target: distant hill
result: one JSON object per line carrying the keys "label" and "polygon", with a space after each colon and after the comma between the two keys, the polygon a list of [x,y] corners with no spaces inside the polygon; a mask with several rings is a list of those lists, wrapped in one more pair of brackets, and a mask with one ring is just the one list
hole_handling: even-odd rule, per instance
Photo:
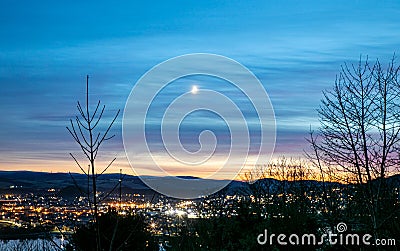
{"label": "distant hill", "polygon": [[[0,192],[9,191],[13,189],[43,190],[52,189],[69,191],[74,187],[78,190],[76,187],[75,182],[81,187],[86,187],[87,183],[87,175],[76,173],[52,173],[44,172],[22,171],[0,171]],[[115,187],[119,180],[120,174],[103,174],[97,183],[99,191],[108,191]],[[150,189],[136,176],[124,175],[123,186],[133,190],[137,190]]]}
{"label": "distant hill", "polygon": [[[4,193],[12,191],[18,192],[29,191],[36,191],[54,189],[63,197],[74,197],[79,195],[79,190],[76,186],[75,181],[80,188],[87,187],[87,175],[76,173],[54,173],[26,171],[0,171],[0,193]],[[128,193],[132,194],[137,193],[141,194],[154,195],[153,190],[148,187],[138,176],[125,175],[122,184],[122,189],[123,193]],[[117,187],[120,176],[119,173],[108,173],[102,175],[97,184],[98,190],[104,192],[108,192]],[[250,192],[251,187],[247,182],[237,181],[233,180],[223,190],[228,194],[237,194]],[[256,181],[256,185],[267,186],[271,193],[278,192],[278,188],[282,187],[282,185],[292,183],[288,181],[281,181],[269,178]],[[299,186],[313,188],[322,186],[322,182],[310,180],[308,181],[297,181],[294,186]],[[400,186],[400,175],[396,175],[386,178],[391,182]],[[201,178],[190,176],[178,176],[184,179],[195,180]],[[329,186],[344,186],[343,184],[335,183],[325,183]],[[120,190],[116,189],[113,193],[116,193]]]}
{"label": "distant hill", "polygon": [[78,187],[74,185],[68,185],[68,186],[61,188],[60,191],[58,191],[57,195],[66,199],[73,199],[77,197],[81,196],[81,191],[85,190],[80,186]]}

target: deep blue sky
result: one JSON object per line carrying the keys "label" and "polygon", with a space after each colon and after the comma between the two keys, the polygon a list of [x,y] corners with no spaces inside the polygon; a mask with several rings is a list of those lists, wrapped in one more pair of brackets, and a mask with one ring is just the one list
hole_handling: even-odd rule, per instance
{"label": "deep blue sky", "polygon": [[[388,61],[395,52],[399,53],[400,37],[400,1],[166,1],[142,3],[131,1],[119,1],[115,3],[99,1],[20,1],[3,0],[0,4],[0,104],[1,121],[0,126],[0,168],[65,171],[75,171],[67,152],[80,152],[65,130],[69,118],[77,114],[75,102],[84,98],[85,74],[91,75],[91,93],[93,98],[100,97],[107,106],[107,115],[111,116],[118,108],[122,109],[135,82],[151,67],[169,58],[186,53],[203,52],[221,54],[235,59],[253,71],[263,83],[270,96],[276,115],[278,129],[276,155],[299,155],[307,146],[304,139],[310,126],[316,127],[319,123],[315,109],[319,106],[322,90],[330,88],[343,62],[356,62],[361,55],[368,55],[373,60],[377,58],[384,62]],[[121,143],[121,116],[115,128],[118,138],[106,146],[104,159],[114,156],[119,156],[119,166],[127,167]]]}

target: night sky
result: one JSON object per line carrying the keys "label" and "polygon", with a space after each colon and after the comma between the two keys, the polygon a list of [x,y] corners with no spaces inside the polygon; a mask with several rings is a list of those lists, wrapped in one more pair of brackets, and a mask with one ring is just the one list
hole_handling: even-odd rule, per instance
{"label": "night sky", "polygon": [[[236,60],[252,71],[262,82],[269,95],[275,111],[277,126],[277,142],[274,156],[300,156],[308,147],[305,139],[311,125],[315,130],[318,126],[317,108],[322,97],[322,91],[331,88],[343,62],[352,63],[368,55],[371,61],[378,58],[385,64],[395,53],[399,53],[400,41],[400,1],[167,1],[140,3],[132,1],[119,1],[115,3],[100,1],[19,1],[3,0],[0,4],[0,169],[5,170],[28,170],[61,172],[78,171],[68,153],[72,152],[79,155],[79,149],[66,130],[69,119],[77,115],[76,102],[85,98],[85,75],[90,74],[90,92],[93,106],[99,98],[106,105],[105,120],[111,119],[117,109],[123,109],[130,92],[137,80],[150,68],[163,61],[182,54],[199,52],[220,54]],[[130,170],[123,149],[121,134],[122,116],[119,116],[113,131],[117,136],[103,148],[99,164],[116,156],[118,160],[110,172],[118,172],[121,167],[126,173]],[[185,90],[190,91],[191,83],[199,83],[200,88],[212,88],[214,82],[189,79],[170,87],[166,92],[165,101]],[[211,125],[216,124],[216,135],[224,135],[224,125],[218,127],[218,119],[213,115],[202,113],[199,117],[209,119]],[[185,130],[189,134],[197,135],[203,129],[198,126],[190,126],[189,120]],[[189,136],[184,143],[188,149],[197,147],[198,141],[191,142]],[[163,106],[154,106],[155,113],[162,112]],[[231,93],[230,98],[240,100],[240,96]],[[229,86],[220,91],[230,93]]]}

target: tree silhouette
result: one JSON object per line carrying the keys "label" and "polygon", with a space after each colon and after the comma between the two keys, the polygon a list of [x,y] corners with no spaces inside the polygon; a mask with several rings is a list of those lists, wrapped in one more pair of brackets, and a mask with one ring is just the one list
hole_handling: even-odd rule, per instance
{"label": "tree silhouette", "polygon": [[394,187],[387,182],[387,177],[395,173],[399,166],[400,128],[400,91],[399,72],[400,66],[395,65],[394,57],[385,69],[378,60],[374,64],[370,64],[368,58],[364,61],[360,60],[357,65],[343,65],[332,90],[324,92],[324,97],[318,110],[321,126],[317,133],[312,132],[308,142],[312,145],[313,153],[308,156],[322,172],[335,179],[355,185],[354,198],[358,208],[358,214],[369,218],[369,225],[374,234],[378,236],[379,230],[398,213],[399,207],[392,197]]}
{"label": "tree silhouette", "polygon": [[[123,216],[119,215],[116,211],[111,210],[108,212],[98,217],[98,224],[102,230],[100,239],[102,247],[108,247],[104,250],[114,251],[121,250],[127,250],[131,251],[138,250],[156,250],[157,245],[154,241],[150,234],[146,229],[147,225],[141,216],[130,213]],[[96,224],[89,224],[79,228],[73,236],[72,240],[75,246],[78,250],[91,251],[99,250],[92,244],[96,241]]]}
{"label": "tree silhouette", "polygon": [[[109,132],[120,112],[120,110],[118,110],[107,128],[104,132],[97,130],[100,122],[102,120],[105,109],[105,104],[99,111],[100,105],[100,99],[97,103],[97,105],[93,112],[90,111],[89,106],[89,76],[86,76],[86,107],[82,107],[79,101],[77,103],[77,107],[80,116],[76,116],[74,119],[70,119],[70,127],[66,126],[68,131],[79,146],[89,163],[88,166],[88,170],[85,170],[74,155],[70,153],[75,162],[80,169],[88,178],[88,184],[87,191],[85,192],[81,190],[81,193],[87,195],[89,206],[92,210],[94,226],[94,230],[96,234],[96,250],[102,250],[101,246],[100,225],[98,224],[99,218],[98,205],[99,201],[97,191],[97,179],[112,165],[116,158],[110,161],[108,165],[99,173],[96,164],[96,159],[98,155],[100,147],[105,141],[112,139],[115,135],[108,136]],[[79,188],[72,175],[71,176],[74,181],[76,186]]]}

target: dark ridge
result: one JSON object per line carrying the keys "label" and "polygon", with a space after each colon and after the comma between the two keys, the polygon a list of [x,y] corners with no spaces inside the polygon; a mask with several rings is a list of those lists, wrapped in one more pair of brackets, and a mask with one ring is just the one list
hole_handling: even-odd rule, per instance
{"label": "dark ridge", "polygon": [[196,179],[200,179],[202,178],[191,176],[175,176],[178,178],[191,180]]}

